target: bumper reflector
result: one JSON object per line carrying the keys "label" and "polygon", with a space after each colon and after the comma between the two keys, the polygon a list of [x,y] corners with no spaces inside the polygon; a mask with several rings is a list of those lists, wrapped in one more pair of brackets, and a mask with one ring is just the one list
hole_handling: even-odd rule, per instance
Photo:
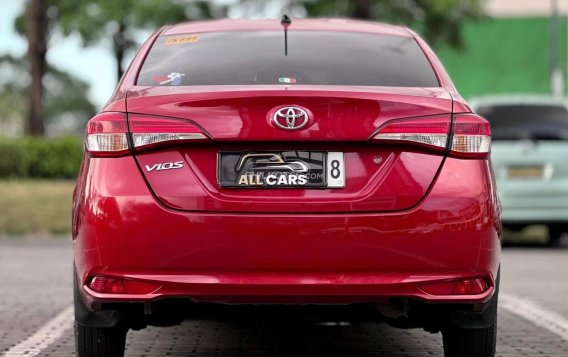
{"label": "bumper reflector", "polygon": [[99,293],[114,294],[148,294],[153,292],[160,288],[160,286],[154,284],[139,282],[129,280],[109,278],[107,277],[96,276],[91,278],[88,287],[94,291]]}
{"label": "bumper reflector", "polygon": [[421,289],[425,292],[432,295],[478,295],[488,291],[490,286],[484,278],[473,278],[467,279],[440,283],[430,284],[422,286]]}

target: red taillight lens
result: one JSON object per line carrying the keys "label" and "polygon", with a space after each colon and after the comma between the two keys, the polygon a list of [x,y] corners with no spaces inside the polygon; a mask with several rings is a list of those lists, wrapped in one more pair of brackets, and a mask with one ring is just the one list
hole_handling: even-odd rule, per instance
{"label": "red taillight lens", "polygon": [[450,118],[448,117],[394,120],[383,126],[373,138],[375,140],[390,142],[396,142],[413,144],[439,150],[444,150],[449,147],[450,155],[462,157],[481,158],[487,157],[490,151],[491,135],[489,124],[486,120],[476,115],[468,114],[454,116],[452,142],[448,146],[448,141],[450,130]]}
{"label": "red taillight lens", "polygon": [[376,140],[391,142],[403,142],[420,145],[440,150],[446,149],[450,124],[450,117],[448,117],[395,120],[384,125],[374,137],[373,139]]}
{"label": "red taillight lens", "polygon": [[464,157],[471,157],[475,158],[488,156],[490,152],[491,142],[491,132],[489,123],[484,119],[476,115],[468,114],[454,116],[453,135],[451,149],[451,154],[455,156]]}
{"label": "red taillight lens", "polygon": [[422,286],[421,289],[425,292],[432,295],[478,295],[488,291],[490,286],[484,278],[474,278],[470,279],[466,279],[434,284],[430,284]]}
{"label": "red taillight lens", "polygon": [[120,113],[109,112],[100,114],[91,119],[87,124],[86,137],[86,147],[89,152],[96,156],[108,156],[121,155],[128,152],[128,148],[127,129],[126,118],[124,114]]}
{"label": "red taillight lens", "polygon": [[119,279],[97,276],[92,278],[88,284],[89,288],[98,293],[117,294],[148,294],[154,292],[161,287],[158,285],[148,283],[138,282],[130,280]]}
{"label": "red taillight lens", "polygon": [[130,130],[132,134],[134,148],[139,148],[151,146],[161,143],[167,142],[171,142],[203,140],[207,140],[207,138],[201,130],[194,124],[188,120],[159,117],[153,117],[134,114],[129,115]]}

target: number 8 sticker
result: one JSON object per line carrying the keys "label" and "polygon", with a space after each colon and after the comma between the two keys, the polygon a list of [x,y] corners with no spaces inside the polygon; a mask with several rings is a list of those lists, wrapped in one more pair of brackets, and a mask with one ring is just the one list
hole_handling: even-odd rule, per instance
{"label": "number 8 sticker", "polygon": [[341,173],[339,169],[340,164],[338,160],[332,160],[331,163],[331,177],[335,179],[339,178]]}
{"label": "number 8 sticker", "polygon": [[327,187],[345,187],[345,178],[344,155],[342,152],[328,152],[326,161],[327,167]]}

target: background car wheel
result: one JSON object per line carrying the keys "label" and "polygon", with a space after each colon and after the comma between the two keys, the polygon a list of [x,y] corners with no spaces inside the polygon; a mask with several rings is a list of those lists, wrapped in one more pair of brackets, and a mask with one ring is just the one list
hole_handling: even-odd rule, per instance
{"label": "background car wheel", "polygon": [[122,327],[102,328],[83,326],[75,322],[76,353],[78,357],[123,357],[125,350],[125,344],[127,329]]}
{"label": "background car wheel", "polygon": [[551,246],[559,246],[561,243],[561,239],[564,234],[568,230],[566,226],[562,225],[550,225],[548,226],[549,236],[549,240],[548,245]]}

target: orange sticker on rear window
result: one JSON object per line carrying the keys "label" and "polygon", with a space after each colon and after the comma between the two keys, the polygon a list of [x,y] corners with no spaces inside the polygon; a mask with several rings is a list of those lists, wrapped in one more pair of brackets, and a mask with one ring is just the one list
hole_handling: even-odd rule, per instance
{"label": "orange sticker on rear window", "polygon": [[186,43],[194,43],[198,41],[199,39],[199,35],[184,35],[182,36],[175,36],[167,37],[165,41],[166,46],[167,45],[172,45]]}

